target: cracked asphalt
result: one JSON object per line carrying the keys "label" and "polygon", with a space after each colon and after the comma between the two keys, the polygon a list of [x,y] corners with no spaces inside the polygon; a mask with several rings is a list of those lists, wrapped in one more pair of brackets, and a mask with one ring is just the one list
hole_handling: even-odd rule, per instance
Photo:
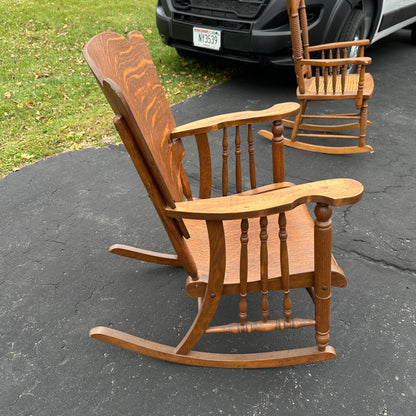
{"label": "cracked asphalt", "polygon": [[[416,47],[409,42],[410,32],[402,31],[372,46],[367,53],[374,58],[370,70],[375,80],[375,93],[369,104],[369,118],[374,124],[368,129],[367,142],[375,148],[375,154],[333,156],[286,149],[286,178],[296,183],[336,177],[350,177],[361,181],[365,187],[364,197],[357,205],[334,209],[333,252],[348,278],[348,288],[332,290],[331,342],[338,354],[337,360],[284,368],[253,370],[233,370],[187,367],[145,357],[101,343],[88,337],[88,330],[95,325],[106,325],[163,343],[176,345],[192,321],[197,305],[184,293],[185,273],[180,269],[148,264],[108,254],[106,249],[113,243],[124,243],[171,253],[171,248],[124,148],[112,146],[66,153],[38,162],[0,180],[0,414],[10,416],[31,415],[301,415],[414,416],[416,409],[416,191]],[[219,113],[267,107],[277,102],[295,101],[294,77],[291,69],[271,70],[249,67],[238,77],[201,95],[174,106],[173,111],[178,124]],[[287,332],[286,339],[274,334],[259,335],[255,342],[260,346],[270,341],[286,344],[307,343],[312,334],[304,332]],[[225,340],[214,335],[200,341],[200,349],[237,348],[249,341],[243,336]],[[195,148],[186,143],[188,154],[186,168],[190,170],[192,183],[196,171]],[[299,312],[311,312],[305,294],[293,303]],[[270,157],[261,139],[256,142],[256,156]],[[265,166],[257,176],[267,182],[269,173]],[[227,303],[219,311],[224,316],[232,312]]]}

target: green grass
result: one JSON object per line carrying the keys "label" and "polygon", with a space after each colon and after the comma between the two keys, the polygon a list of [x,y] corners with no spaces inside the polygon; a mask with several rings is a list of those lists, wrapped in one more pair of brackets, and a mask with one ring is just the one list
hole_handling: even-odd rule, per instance
{"label": "green grass", "polygon": [[224,64],[219,63],[214,66],[179,57],[174,49],[164,45],[160,40],[155,21],[156,0],[68,0],[56,1],[34,0],[15,0],[0,3],[2,22],[0,29],[0,42],[2,54],[0,64],[0,177],[38,160],[64,151],[93,146],[103,146],[107,143],[118,143],[119,139],[112,125],[112,112],[82,57],[82,48],[89,38],[100,32],[109,30],[124,34],[139,29],[145,36],[170,104],[174,104],[199,93],[229,78],[231,70]]}

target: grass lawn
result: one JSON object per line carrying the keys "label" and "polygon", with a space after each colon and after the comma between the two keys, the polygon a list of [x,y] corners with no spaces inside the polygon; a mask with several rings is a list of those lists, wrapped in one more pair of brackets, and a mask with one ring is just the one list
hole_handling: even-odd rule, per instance
{"label": "grass lawn", "polygon": [[190,59],[179,57],[174,49],[166,46],[160,41],[155,21],[156,0],[60,0],[51,1],[41,0],[14,0],[10,2],[2,1],[0,7],[2,22],[0,29],[0,42],[2,54],[0,65],[0,177],[38,160],[68,150],[73,150],[91,146],[103,146],[107,143],[118,143],[119,139],[112,125],[112,112],[83,59],[82,48],[89,38],[100,32],[109,30],[124,34],[137,29],[144,34],[169,101],[173,104],[204,91],[230,77],[230,70],[224,63],[213,66]]}

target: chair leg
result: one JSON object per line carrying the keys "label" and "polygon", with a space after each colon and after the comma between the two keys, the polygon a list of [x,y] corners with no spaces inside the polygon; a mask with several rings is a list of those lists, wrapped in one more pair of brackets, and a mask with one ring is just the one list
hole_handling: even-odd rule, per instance
{"label": "chair leg", "polygon": [[303,117],[306,111],[307,101],[308,100],[301,100],[300,103],[300,108],[299,112],[296,117],[292,132],[291,138],[291,142],[295,142],[296,140],[299,128],[303,121]]}
{"label": "chair leg", "polygon": [[315,253],[315,275],[314,280],[315,302],[316,340],[319,351],[324,351],[328,345],[329,341],[330,313],[331,285],[331,257],[332,235],[332,224],[331,220],[332,208],[326,204],[317,203],[315,209],[315,214],[316,218],[315,223],[314,239]]}
{"label": "chair leg", "polygon": [[185,336],[177,347],[176,352],[179,354],[188,354],[196,344],[204,333],[212,319],[218,306],[222,293],[225,274],[225,235],[222,221],[206,221],[207,229],[209,238],[210,256],[209,279],[202,305],[199,309],[198,313],[192,325]]}
{"label": "chair leg", "polygon": [[365,146],[366,128],[368,123],[367,122],[367,110],[368,108],[367,99],[364,99],[361,107],[360,114],[360,133],[359,144],[360,148]]}
{"label": "chair leg", "polygon": [[175,352],[178,354],[185,355],[189,353],[197,343],[205,332],[213,317],[216,311],[221,297],[221,293],[215,295],[214,297],[212,292],[210,295],[205,297],[202,304],[194,321],[187,333],[179,344],[176,348]]}

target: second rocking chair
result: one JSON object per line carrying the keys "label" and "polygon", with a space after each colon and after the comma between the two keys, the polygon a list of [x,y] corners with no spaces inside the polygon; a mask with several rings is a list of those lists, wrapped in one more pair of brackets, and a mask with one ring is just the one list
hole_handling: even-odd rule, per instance
{"label": "second rocking chair", "polygon": [[[300,149],[322,153],[333,154],[340,154],[373,152],[373,147],[365,144],[366,128],[371,124],[367,119],[367,113],[368,101],[372,95],[374,87],[373,77],[364,70],[371,62],[371,58],[364,56],[364,47],[370,43],[368,39],[331,43],[313,46],[309,46],[308,24],[305,0],[287,0],[287,6],[290,24],[293,56],[298,87],[297,92],[297,97],[300,101],[300,110],[294,121],[284,119],[284,125],[292,128],[291,139],[285,139],[285,145]],[[358,112],[345,114],[326,114],[310,115],[306,114],[307,104],[312,101],[333,101],[335,100],[354,100]],[[352,139],[359,143],[354,145],[344,146],[334,146],[318,144],[309,141],[314,138],[323,139]],[[271,139],[270,132],[260,131],[261,135]],[[356,130],[357,134],[344,134],[344,131]],[[343,124],[331,124],[338,120],[344,120]],[[308,120],[319,120],[312,123],[308,123]],[[320,122],[325,124],[314,124]]]}

